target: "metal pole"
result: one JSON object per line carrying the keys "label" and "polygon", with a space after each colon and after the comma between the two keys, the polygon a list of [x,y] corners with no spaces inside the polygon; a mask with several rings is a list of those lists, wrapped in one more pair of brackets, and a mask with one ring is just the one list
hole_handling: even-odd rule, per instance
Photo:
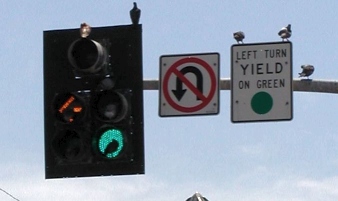
{"label": "metal pole", "polygon": [[[293,91],[306,92],[310,92],[329,93],[333,93],[338,94],[338,81],[336,80],[323,80],[303,79],[302,79],[297,78],[293,79]],[[153,79],[148,79],[143,81],[143,89],[146,90],[158,90],[159,88],[159,80]],[[230,90],[230,78],[221,78],[220,83],[220,90]]]}

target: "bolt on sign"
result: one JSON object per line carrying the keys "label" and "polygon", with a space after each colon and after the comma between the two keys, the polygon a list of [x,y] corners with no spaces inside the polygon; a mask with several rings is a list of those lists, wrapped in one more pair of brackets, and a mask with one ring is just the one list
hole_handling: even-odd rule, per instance
{"label": "bolt on sign", "polygon": [[264,43],[238,44],[232,45],[231,50],[231,120],[233,123],[246,122],[271,121],[280,121],[291,120],[293,116],[292,76],[292,42],[275,42],[273,43]]}

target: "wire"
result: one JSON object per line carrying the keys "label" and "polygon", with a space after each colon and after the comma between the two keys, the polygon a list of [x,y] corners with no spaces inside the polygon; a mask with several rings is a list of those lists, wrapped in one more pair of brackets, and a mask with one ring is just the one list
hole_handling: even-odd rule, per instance
{"label": "wire", "polygon": [[12,195],[6,191],[0,188],[1,192],[2,191],[6,194],[12,198],[17,201],[21,201],[20,200],[16,198]]}

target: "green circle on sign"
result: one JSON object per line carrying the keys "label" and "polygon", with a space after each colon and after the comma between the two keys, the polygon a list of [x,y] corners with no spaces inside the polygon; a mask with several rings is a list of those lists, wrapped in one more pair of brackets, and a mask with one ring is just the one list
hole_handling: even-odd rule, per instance
{"label": "green circle on sign", "polygon": [[254,112],[258,114],[265,114],[269,112],[272,108],[273,104],[273,100],[270,94],[266,92],[258,92],[252,97],[251,102],[251,106]]}

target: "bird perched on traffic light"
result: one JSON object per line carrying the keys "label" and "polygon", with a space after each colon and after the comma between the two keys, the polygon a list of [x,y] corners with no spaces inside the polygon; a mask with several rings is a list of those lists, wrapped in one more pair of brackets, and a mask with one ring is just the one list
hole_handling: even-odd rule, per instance
{"label": "bird perched on traffic light", "polygon": [[314,70],[314,66],[312,65],[306,64],[308,65],[302,65],[301,68],[303,69],[301,73],[299,73],[299,77],[307,77],[309,80],[309,76],[313,74]]}
{"label": "bird perched on traffic light", "polygon": [[80,35],[82,38],[86,38],[91,32],[91,27],[86,23],[82,23],[80,26]]}
{"label": "bird perched on traffic light", "polygon": [[137,25],[139,22],[140,17],[141,13],[141,11],[137,6],[136,2],[134,2],[133,5],[134,5],[132,9],[130,11],[130,17],[133,25]]}
{"label": "bird perched on traffic light", "polygon": [[282,28],[278,33],[278,34],[282,39],[282,41],[286,40],[287,42],[289,37],[290,38],[292,33],[291,28],[291,24],[286,25],[288,26]]}
{"label": "bird perched on traffic light", "polygon": [[234,39],[237,41],[238,45],[240,41],[243,45],[243,40],[245,37],[245,36],[244,32],[240,31],[233,33]]}

